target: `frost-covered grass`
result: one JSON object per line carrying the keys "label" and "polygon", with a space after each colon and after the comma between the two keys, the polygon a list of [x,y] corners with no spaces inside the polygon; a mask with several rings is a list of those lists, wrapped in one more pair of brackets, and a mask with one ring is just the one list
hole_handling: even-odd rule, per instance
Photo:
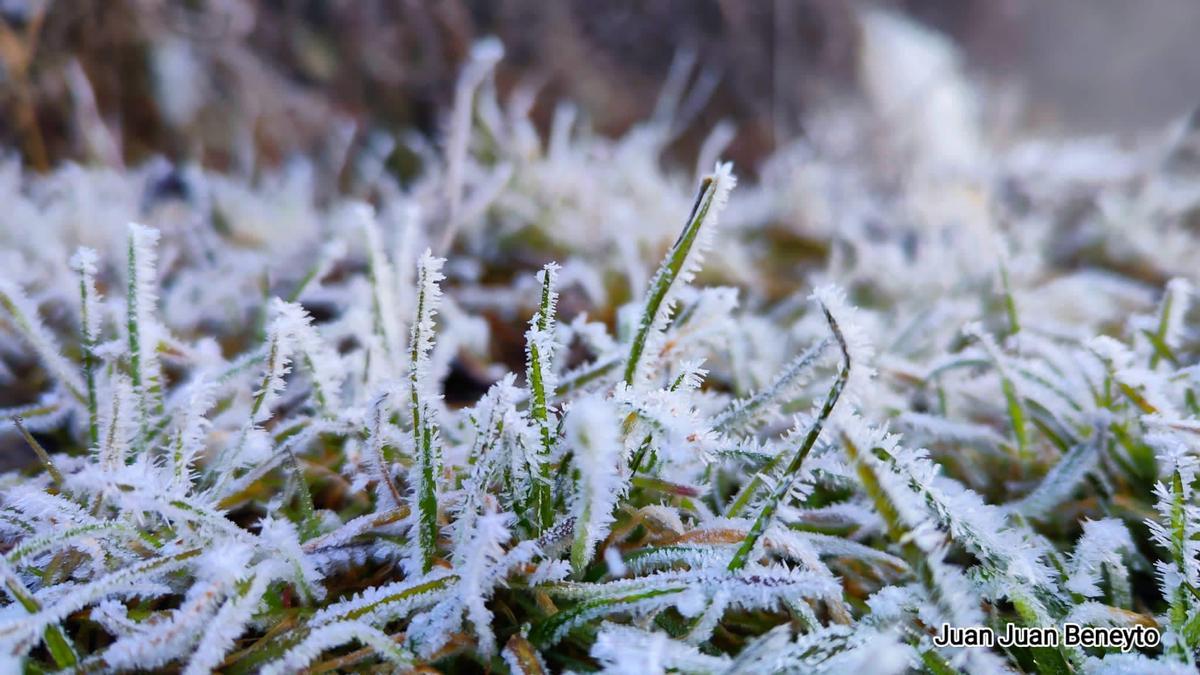
{"label": "frost-covered grass", "polygon": [[[425,147],[423,176],[401,187],[369,152],[352,163],[354,197],[321,200],[303,163],[252,181],[186,169],[184,196],[162,192],[162,166],[121,173],[72,166],[35,178],[8,164],[0,174],[6,213],[0,216],[0,370],[9,404],[0,431],[32,448],[42,468],[0,477],[1,574],[9,602],[0,610],[0,653],[29,670],[323,671],[428,666],[447,671],[774,672],[1193,672],[1200,638],[1200,513],[1195,495],[1200,428],[1194,288],[1197,252],[1191,129],[1127,150],[1087,141],[991,148],[966,115],[953,127],[980,156],[949,155],[921,126],[893,118],[903,146],[863,148],[837,125],[865,123],[855,115],[813,119],[811,141],[784,149],[740,188],[728,163],[693,181],[661,167],[659,156],[674,132],[667,114],[614,141],[589,135],[563,106],[545,144],[526,118],[527,98],[499,102],[487,79],[498,45],[485,43],[464,75],[444,154]],[[947,649],[931,641],[941,624],[1054,626],[1064,623],[1158,626],[1164,646],[1141,654],[1078,648]],[[465,397],[463,379],[484,381],[483,395]],[[900,32],[903,49],[934,48]]]}

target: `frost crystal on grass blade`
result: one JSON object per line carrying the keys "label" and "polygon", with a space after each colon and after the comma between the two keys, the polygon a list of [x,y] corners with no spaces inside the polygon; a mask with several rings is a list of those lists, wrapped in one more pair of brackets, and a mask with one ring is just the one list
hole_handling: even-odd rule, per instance
{"label": "frost crystal on grass blade", "polygon": [[95,251],[82,246],[70,260],[70,265],[79,275],[80,318],[82,335],[81,354],[86,390],[89,427],[89,441],[93,446],[98,442],[96,376],[97,361],[95,350],[98,343],[101,327],[100,304],[95,281],[98,257]]}
{"label": "frost crystal on grass blade", "polygon": [[571,552],[571,562],[578,572],[591,560],[596,545],[605,535],[613,520],[613,510],[624,487],[621,472],[623,449],[618,433],[619,417],[614,407],[607,401],[596,395],[575,401],[564,422],[566,441],[573,450],[574,462],[579,474],[572,510],[575,523],[575,537]]}
{"label": "frost crystal on grass blade", "polygon": [[721,210],[726,206],[730,192],[737,183],[730,164],[719,164],[712,175],[704,179],[695,203],[681,232],[649,284],[634,338],[626,361],[624,379],[630,385],[635,384],[646,370],[643,360],[654,360],[680,288],[690,283],[701,266],[706,249],[710,246]]}
{"label": "frost crystal on grass blade", "polygon": [[415,536],[413,540],[416,564],[424,572],[429,572],[436,554],[439,531],[438,518],[437,483],[440,471],[441,448],[437,422],[432,417],[436,409],[432,404],[439,396],[435,392],[430,369],[430,352],[434,344],[435,317],[441,297],[440,281],[445,277],[440,272],[445,259],[433,257],[427,249],[418,264],[416,314],[411,330],[409,383],[410,397],[410,420],[415,458],[410,475]]}
{"label": "frost crystal on grass blade", "polygon": [[527,365],[526,376],[529,388],[530,413],[539,436],[540,449],[532,455],[536,458],[530,507],[541,527],[549,527],[553,517],[553,507],[551,499],[550,461],[555,445],[554,436],[557,416],[548,408],[548,398],[556,391],[558,379],[554,364],[557,347],[554,337],[556,307],[558,294],[554,287],[558,265],[552,263],[547,265],[537,276],[541,286],[541,295],[537,311],[531,320],[525,336]]}
{"label": "frost crystal on grass blade", "polygon": [[158,300],[156,270],[158,230],[130,222],[129,226],[127,264],[126,327],[131,380],[136,394],[142,435],[148,434],[151,415],[158,412],[161,394],[161,373],[158,352],[159,331],[154,319]]}
{"label": "frost crystal on grass blade", "polygon": [[84,386],[75,367],[63,357],[56,340],[40,320],[36,306],[15,283],[0,278],[0,303],[17,330],[18,335],[32,347],[46,368],[73,397],[81,402],[85,399]]}
{"label": "frost crystal on grass blade", "polygon": [[1076,546],[1069,575],[1065,583],[1066,590],[1090,598],[1102,595],[1100,584],[1103,578],[1111,579],[1115,584],[1129,575],[1123,559],[1133,550],[1132,538],[1123,524],[1115,520],[1088,521],[1083,523],[1084,532]]}

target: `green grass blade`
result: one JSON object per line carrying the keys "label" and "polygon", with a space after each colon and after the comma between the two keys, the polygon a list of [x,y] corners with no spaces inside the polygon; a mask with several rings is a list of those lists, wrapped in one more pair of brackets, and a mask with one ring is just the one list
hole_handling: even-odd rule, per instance
{"label": "green grass blade", "polygon": [[852,365],[845,339],[840,328],[828,309],[821,306],[827,321],[841,349],[843,362],[836,380],[826,396],[818,416],[786,468],[783,479],[778,482],[775,488],[765,501],[749,532],[728,565],[729,571],[737,571],[744,567],[759,538],[764,534],[780,502],[788,492],[804,461],[819,437],[825,423],[831,414],[847,382]]}

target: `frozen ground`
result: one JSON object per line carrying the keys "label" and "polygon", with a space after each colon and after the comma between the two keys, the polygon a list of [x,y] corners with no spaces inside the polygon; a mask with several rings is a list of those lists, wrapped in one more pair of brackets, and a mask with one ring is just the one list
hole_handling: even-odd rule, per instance
{"label": "frozen ground", "polygon": [[[1189,120],[1129,143],[1101,137],[1046,140],[985,124],[1003,97],[970,84],[950,43],[891,14],[862,15],[861,97],[811,111],[804,135],[750,170],[719,163],[729,130],[712,129],[691,172],[662,158],[688,110],[690,63],[681,57],[653,117],[616,139],[594,134],[565,103],[544,137],[529,120],[530,91],[498,97],[490,75],[504,49],[490,40],[475,45],[438,143],[411,134],[261,172],[253,179],[160,161],[123,169],[68,165],[38,176],[9,161],[0,171],[0,368],[4,443],[30,454],[0,481],[1,574],[11,602],[0,610],[0,650],[29,668],[119,670],[166,667],[190,672],[432,666],[447,671],[774,672],[929,671],[1193,672],[1200,639],[1200,518],[1194,488],[1200,439],[1194,290],[1200,221],[1200,131]],[[1070,646],[999,649],[942,647],[932,641],[942,624],[1002,626],[1154,626],[1162,643],[1138,653]],[[420,162],[417,177],[400,181],[385,163],[398,141]],[[104,123],[87,126],[91,148],[116,147]],[[347,184],[341,191],[320,182],[331,171]]]}

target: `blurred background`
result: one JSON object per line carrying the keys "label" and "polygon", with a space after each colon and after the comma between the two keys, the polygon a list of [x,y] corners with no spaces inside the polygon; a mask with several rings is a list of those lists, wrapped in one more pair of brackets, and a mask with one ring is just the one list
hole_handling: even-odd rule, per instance
{"label": "blurred background", "polygon": [[[861,95],[861,25],[855,13],[866,4],[832,0],[619,0],[599,2],[592,0],[186,0],[0,0],[0,145],[39,172],[70,159],[128,166],[158,155],[220,169],[236,169],[249,147],[264,165],[298,154],[320,158],[339,133],[361,144],[367,130],[438,132],[452,100],[457,72],[477,37],[496,34],[507,48],[496,78],[502,95],[523,84],[538,88],[532,116],[544,131],[558,101],[571,99],[599,132],[617,135],[651,114],[673,60],[694,58],[698,91],[687,130],[671,145],[670,155],[690,163],[707,132],[721,119],[737,125],[727,156],[750,170],[783,140],[803,135],[805,114],[814,107]],[[950,37],[961,51],[962,68],[991,92],[983,103],[995,126],[1055,131],[1128,134],[1162,125],[1187,113],[1200,97],[1200,3],[1190,0],[899,0],[868,5],[896,11]]]}

